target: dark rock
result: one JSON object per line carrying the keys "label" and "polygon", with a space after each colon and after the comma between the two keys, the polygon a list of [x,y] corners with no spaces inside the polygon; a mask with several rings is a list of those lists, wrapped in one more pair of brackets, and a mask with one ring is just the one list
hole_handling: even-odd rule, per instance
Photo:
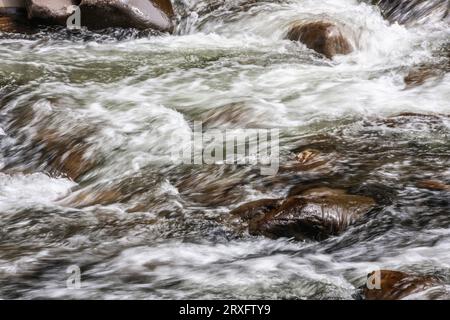
{"label": "dark rock", "polygon": [[413,275],[398,271],[384,270],[373,272],[367,276],[371,282],[374,277],[378,276],[380,281],[378,289],[377,288],[369,289],[369,285],[363,286],[363,295],[366,300],[397,300],[402,299],[414,294],[419,293],[433,287],[440,285],[439,279],[431,276],[427,276]]}
{"label": "dark rock", "polygon": [[27,0],[26,5],[29,18],[44,23],[50,24],[67,25],[67,20],[73,13],[71,6],[75,5],[80,7],[81,13],[81,25],[93,29],[102,29],[110,27],[118,27],[144,29],[153,29],[161,31],[170,32],[173,30],[173,25],[172,20],[174,13],[170,0],[65,0]]}
{"label": "dark rock", "polygon": [[36,143],[40,145],[42,149],[41,153],[43,161],[47,162],[52,169],[62,173],[74,180],[78,179],[89,171],[94,168],[96,164],[95,161],[88,156],[88,150],[90,145],[83,137],[75,136],[68,134],[62,134],[56,131],[50,130],[43,130],[39,132],[35,138]]}
{"label": "dark rock", "polygon": [[324,55],[330,59],[336,55],[343,54],[343,55],[351,53],[353,50],[351,43],[344,35],[340,27],[333,23],[320,21],[320,22],[301,23],[293,25],[289,30],[287,34],[287,39],[294,41],[299,41],[306,45],[309,48]]}
{"label": "dark rock", "polygon": [[174,14],[171,2],[170,0],[129,0],[125,1],[113,0],[82,0],[80,5],[82,25],[94,29],[101,29],[109,27],[130,27],[140,29],[146,29],[150,28],[162,31],[173,32],[173,27],[172,18]]}
{"label": "dark rock", "polygon": [[250,203],[247,208],[240,208],[238,212],[246,217],[250,217],[253,213],[257,217],[251,220],[249,224],[249,232],[253,235],[263,235],[272,238],[289,237],[298,240],[312,239],[317,240],[322,240],[334,235],[339,234],[369,211],[375,204],[374,199],[367,197],[347,194],[345,191],[325,188],[317,188],[306,191],[302,195],[288,198],[279,204],[274,200],[262,200],[258,209],[258,203]]}
{"label": "dark rock", "polygon": [[28,20],[20,15],[4,16],[0,16],[0,32],[15,33],[25,33],[29,34],[34,32],[34,29],[30,24]]}
{"label": "dark rock", "polygon": [[74,5],[78,5],[81,1],[73,0],[26,0],[25,3],[28,14],[29,19],[40,21],[52,24],[66,25],[68,17],[73,13],[69,8]]}

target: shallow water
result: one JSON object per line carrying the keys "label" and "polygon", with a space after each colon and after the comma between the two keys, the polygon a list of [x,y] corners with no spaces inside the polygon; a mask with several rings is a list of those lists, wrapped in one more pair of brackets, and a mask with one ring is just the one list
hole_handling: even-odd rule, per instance
{"label": "shallow water", "polygon": [[[177,2],[178,26],[174,36],[113,30],[100,34],[47,30],[27,36],[0,33],[0,292],[0,298],[245,298],[354,299],[368,272],[377,267],[437,275],[450,286],[450,191],[431,191],[417,186],[420,181],[431,178],[450,185],[450,79],[448,73],[414,88],[405,88],[403,78],[414,65],[447,63],[441,48],[447,48],[450,31],[448,20],[423,20],[408,26],[388,23],[376,8],[354,0],[298,1],[216,1],[188,0]],[[320,242],[296,242],[289,239],[272,240],[248,235],[239,222],[229,218],[229,210],[254,199],[282,197],[299,189],[320,186],[343,188],[352,193],[373,196],[379,205],[363,220],[339,236]],[[237,130],[245,128],[280,128],[281,167],[290,164],[298,151],[308,148],[317,149],[330,160],[325,168],[298,172],[281,169],[276,177],[261,176],[257,167],[213,165],[176,165],[168,159],[190,133],[194,121],[204,121],[204,127]],[[324,19],[343,24],[356,50],[352,54],[327,60],[303,46],[283,39],[290,24],[299,19]],[[56,170],[41,155],[45,150],[45,141],[52,135],[69,149],[85,145],[85,158],[97,160],[88,173],[73,180]],[[82,287],[78,290],[66,289],[67,267],[77,264],[82,270]],[[87,195],[113,190],[111,197],[86,201]],[[391,118],[406,112],[433,116],[408,115]],[[436,293],[424,297],[444,297]]]}

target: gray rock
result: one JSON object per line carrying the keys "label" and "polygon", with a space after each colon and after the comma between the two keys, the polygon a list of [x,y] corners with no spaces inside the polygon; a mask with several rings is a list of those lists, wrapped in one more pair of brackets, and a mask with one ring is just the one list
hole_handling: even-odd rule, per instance
{"label": "gray rock", "polygon": [[131,27],[141,29],[145,29],[150,28],[166,32],[172,32],[174,27],[172,22],[173,10],[170,0],[82,0],[80,5],[82,20],[82,24],[93,29],[100,29],[108,27]]}
{"label": "gray rock", "polygon": [[128,27],[140,29],[147,29],[149,28],[165,32],[172,32],[174,26],[172,20],[174,14],[171,2],[170,0],[26,0],[26,6],[29,18],[35,20],[45,23],[52,24],[66,25],[68,17],[74,12],[70,8],[74,5],[79,6],[81,11],[81,25],[93,29],[102,29],[110,27]]}
{"label": "gray rock", "polygon": [[73,13],[69,9],[72,5],[76,5],[81,1],[71,0],[26,0],[25,4],[28,15],[28,18],[45,22],[52,24],[58,24],[65,25],[68,17]]}

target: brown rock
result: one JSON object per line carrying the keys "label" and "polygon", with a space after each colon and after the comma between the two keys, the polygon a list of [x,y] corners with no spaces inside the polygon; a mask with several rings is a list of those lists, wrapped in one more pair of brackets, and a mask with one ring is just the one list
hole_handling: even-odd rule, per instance
{"label": "brown rock", "polygon": [[296,157],[297,163],[294,164],[292,168],[299,171],[305,171],[312,170],[320,168],[329,163],[330,159],[330,155],[323,155],[320,151],[312,149],[306,149],[299,153]]}
{"label": "brown rock", "polygon": [[112,189],[91,190],[93,189],[82,190],[77,192],[62,200],[61,203],[63,205],[81,208],[97,205],[107,205],[115,203],[120,203],[123,197],[122,193],[118,190],[111,188]]}
{"label": "brown rock", "polygon": [[363,287],[363,296],[368,300],[399,300],[416,293],[427,290],[440,284],[440,282],[437,278],[429,276],[411,275],[403,272],[387,270],[382,270],[377,272],[373,272],[368,275],[368,280],[378,276],[380,281],[380,285],[379,288],[369,289],[367,285]]}
{"label": "brown rock", "polygon": [[65,134],[61,134],[55,131],[47,130],[41,130],[35,139],[37,144],[41,145],[41,158],[54,170],[56,170],[65,174],[73,180],[76,180],[96,166],[96,162],[88,156],[88,151],[90,144],[83,138]]}
{"label": "brown rock", "polygon": [[[317,188],[306,191],[302,195],[288,198],[282,204],[258,218],[252,219],[249,224],[249,232],[253,235],[263,235],[271,238],[290,237],[300,240],[311,239],[318,240],[322,240],[334,235],[337,235],[368,212],[375,204],[374,200],[367,197],[355,195],[349,195],[345,191],[326,188]],[[264,212],[264,206],[258,210],[251,206],[250,212]]]}
{"label": "brown rock", "polygon": [[407,88],[411,88],[419,86],[423,84],[427,81],[434,78],[438,78],[442,76],[443,76],[444,73],[440,70],[437,68],[432,67],[434,66],[423,66],[412,69],[409,72],[405,77],[404,80],[406,87]]}
{"label": "brown rock", "polygon": [[296,24],[291,27],[287,34],[287,39],[294,41],[299,41],[305,44],[309,48],[326,56],[327,58],[332,59],[335,55],[342,54],[350,54],[353,50],[352,46],[339,27],[333,23],[327,22],[311,22],[304,24]]}
{"label": "brown rock", "polygon": [[71,6],[79,6],[81,11],[81,25],[93,29],[101,29],[111,27],[119,27],[145,29],[151,28],[161,31],[171,32],[173,29],[173,24],[172,20],[174,13],[170,0],[26,0],[26,6],[29,18],[43,23],[63,25],[67,25],[67,20],[73,13]]}
{"label": "brown rock", "polygon": [[424,180],[422,181],[421,181],[416,185],[420,188],[432,190],[437,191],[450,191],[450,185],[448,185],[440,181],[434,180]]}

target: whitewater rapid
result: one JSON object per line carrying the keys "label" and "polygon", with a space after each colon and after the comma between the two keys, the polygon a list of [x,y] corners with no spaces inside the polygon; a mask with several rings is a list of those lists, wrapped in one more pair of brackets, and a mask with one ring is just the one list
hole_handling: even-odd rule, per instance
{"label": "whitewater rapid", "polygon": [[[415,88],[405,89],[404,78],[413,66],[438,62],[441,57],[435,53],[448,44],[450,29],[447,19],[407,26],[387,22],[376,7],[353,0],[262,1],[245,6],[243,1],[225,1],[210,12],[203,0],[177,1],[178,25],[174,35],[117,38],[88,33],[54,36],[44,31],[36,37],[21,38],[2,35],[0,42],[0,264],[0,298],[247,298],[352,299],[370,270],[379,267],[439,275],[450,284],[450,225],[448,192],[420,190],[415,184],[416,179],[433,178],[450,182],[450,119],[439,114],[450,114],[449,73]],[[385,202],[376,214],[337,237],[318,243],[268,239],[249,236],[228,219],[229,210],[250,200],[286,196],[292,187],[312,181],[332,186],[377,191]],[[163,161],[178,148],[196,120],[206,122],[206,128],[237,130],[248,128],[280,128],[282,161],[289,162],[295,149],[306,147],[322,148],[334,160],[328,172],[282,173],[280,182],[258,175],[252,168],[235,166],[176,166]],[[82,136],[89,144],[87,156],[103,159],[79,181],[49,171],[39,158],[35,138],[41,127],[66,135]],[[305,19],[329,20],[343,25],[355,48],[351,54],[327,60],[302,45],[284,39],[290,23]],[[119,185],[131,195],[122,201],[78,207],[64,200],[85,191],[89,193]],[[421,119],[392,128],[384,119],[406,112],[432,114],[439,118],[434,122]],[[69,265],[80,265],[83,274],[81,290],[68,290],[65,285]],[[17,129],[12,125],[15,116],[23,117],[32,113],[31,120]],[[129,211],[144,204],[144,210]]]}

